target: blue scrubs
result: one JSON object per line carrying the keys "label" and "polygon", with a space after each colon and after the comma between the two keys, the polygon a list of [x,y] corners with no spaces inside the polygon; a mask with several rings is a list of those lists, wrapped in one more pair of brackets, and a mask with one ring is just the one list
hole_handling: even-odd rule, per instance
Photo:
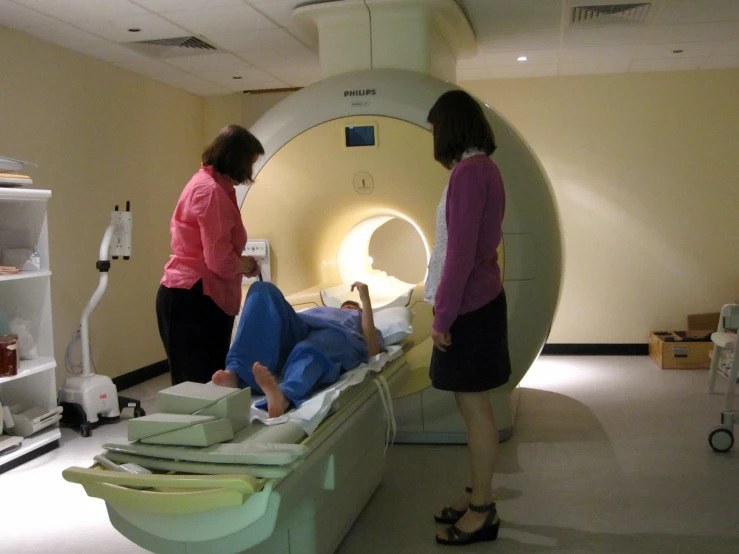
{"label": "blue scrubs", "polygon": [[[227,358],[226,368],[238,373],[241,388],[249,386],[255,394],[264,394],[253,377],[252,367],[257,362],[267,367],[277,379],[284,396],[297,408],[314,393],[336,382],[342,373],[368,361],[368,353],[361,327],[361,317],[358,311],[323,307],[296,313],[275,285],[259,281],[251,286],[243,307],[236,336]],[[378,339],[382,348],[382,335],[378,332]]]}

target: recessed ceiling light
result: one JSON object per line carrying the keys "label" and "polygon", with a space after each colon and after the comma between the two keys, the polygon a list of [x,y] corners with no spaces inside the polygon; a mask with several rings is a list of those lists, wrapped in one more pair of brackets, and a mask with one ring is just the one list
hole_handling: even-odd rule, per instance
{"label": "recessed ceiling light", "polygon": [[140,32],[142,30],[139,28],[129,28],[128,31],[134,33]]}
{"label": "recessed ceiling light", "polygon": [[672,51],[675,54],[679,54],[684,52],[684,50],[682,49],[676,49]]}
{"label": "recessed ceiling light", "polygon": [[240,76],[233,76],[233,79],[238,80],[242,79],[242,77]]}
{"label": "recessed ceiling light", "polygon": [[517,61],[522,62],[524,62],[528,60],[528,57],[524,55],[525,56],[519,56],[517,59]]}

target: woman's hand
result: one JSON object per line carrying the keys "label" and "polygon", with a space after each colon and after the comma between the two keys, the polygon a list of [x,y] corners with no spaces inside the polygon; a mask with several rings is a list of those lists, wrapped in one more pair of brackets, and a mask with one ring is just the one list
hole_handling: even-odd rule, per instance
{"label": "woman's hand", "polygon": [[261,268],[257,260],[252,256],[242,256],[241,261],[238,272],[243,274],[250,278],[256,277],[259,273]]}
{"label": "woman's hand", "polygon": [[431,336],[432,339],[436,348],[443,352],[446,352],[448,347],[451,345],[451,334],[447,332],[448,333],[441,333],[436,331],[432,329]]}

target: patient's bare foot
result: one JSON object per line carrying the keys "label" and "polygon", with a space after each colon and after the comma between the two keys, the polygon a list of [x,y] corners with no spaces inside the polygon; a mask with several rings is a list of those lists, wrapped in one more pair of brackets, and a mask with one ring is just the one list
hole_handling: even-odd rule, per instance
{"label": "patient's bare foot", "polygon": [[233,371],[229,370],[217,370],[212,377],[212,382],[216,385],[224,387],[234,388],[238,388],[238,378],[237,374]]}
{"label": "patient's bare foot", "polygon": [[271,418],[281,417],[286,412],[289,407],[289,400],[285,397],[276,380],[267,368],[257,362],[253,367],[253,372],[256,382],[265,394],[267,401],[267,406],[268,416]]}

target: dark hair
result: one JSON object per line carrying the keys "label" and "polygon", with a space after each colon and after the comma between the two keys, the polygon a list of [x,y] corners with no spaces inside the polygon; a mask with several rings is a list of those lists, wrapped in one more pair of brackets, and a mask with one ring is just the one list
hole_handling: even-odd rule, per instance
{"label": "dark hair", "polygon": [[436,160],[449,170],[462,156],[468,149],[479,149],[483,151],[489,156],[495,151],[496,146],[492,129],[484,114],[481,106],[471,95],[461,90],[453,90],[445,93],[439,98],[429,112],[427,120],[433,127],[434,145],[434,156]]}
{"label": "dark hair", "polygon": [[348,301],[343,302],[341,306],[341,308],[345,308],[343,307],[351,305],[353,306],[356,306],[357,310],[360,310],[361,308],[360,304],[358,302],[350,300],[346,300]]}
{"label": "dark hair", "polygon": [[264,149],[259,140],[246,129],[238,125],[229,125],[222,129],[209,145],[205,149],[202,155],[202,163],[211,166],[218,172],[229,177],[239,183],[244,183],[252,180],[252,168],[255,156],[264,155]]}

